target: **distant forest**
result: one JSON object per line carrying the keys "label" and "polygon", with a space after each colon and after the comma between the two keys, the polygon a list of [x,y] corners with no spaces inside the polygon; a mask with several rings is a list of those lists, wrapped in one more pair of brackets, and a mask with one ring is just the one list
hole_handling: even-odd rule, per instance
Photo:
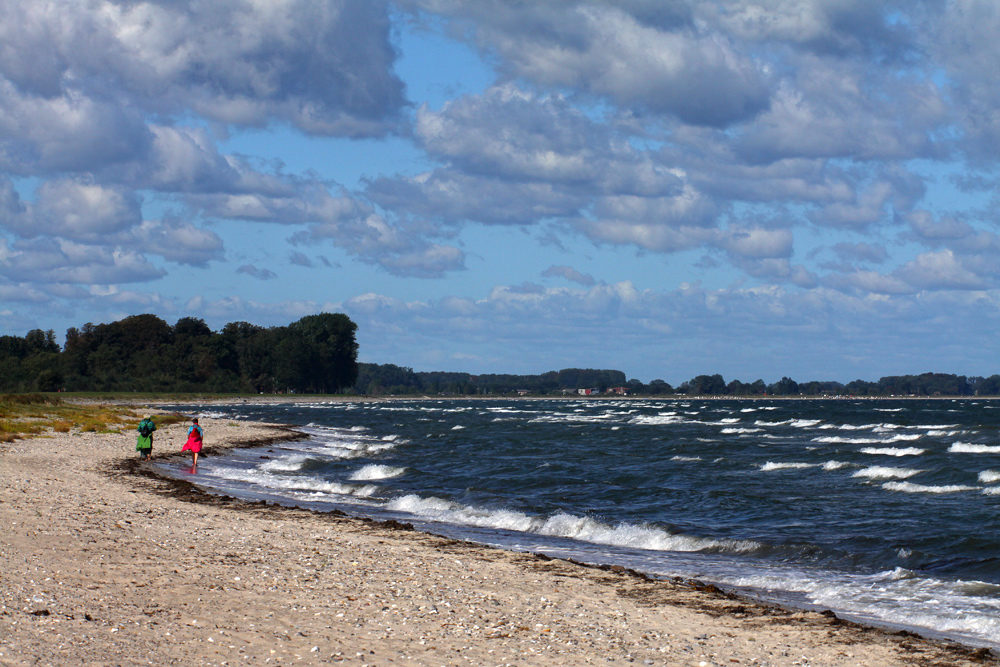
{"label": "distant forest", "polygon": [[797,382],[785,376],[775,383],[727,381],[720,375],[700,375],[675,387],[657,378],[646,384],[614,369],[566,369],[534,375],[480,374],[453,372],[418,372],[392,364],[357,363],[356,325],[347,315],[324,313],[305,317],[286,326],[265,328],[245,322],[231,322],[215,333],[199,318],[182,318],[172,326],[153,314],[134,315],[108,324],[89,324],[68,330],[61,349],[53,331],[32,330],[24,337],[0,336],[0,392],[57,391],[238,393],[344,393],[364,395],[562,395],[582,392],[652,396],[677,395],[700,396],[1000,396],[1000,375],[970,377],[938,373],[884,377],[876,381],[855,380],[846,384],[832,381]]}
{"label": "distant forest", "polygon": [[345,315],[325,313],[305,317],[287,326],[266,328],[244,322],[230,323],[215,333],[199,318],[181,318],[173,327],[153,314],[134,315],[115,322],[68,329],[62,350],[56,341],[54,331],[31,330],[25,337],[0,336],[0,392],[44,391],[267,393],[335,393],[353,387],[357,378],[356,324]]}
{"label": "distant forest", "polygon": [[570,369],[535,375],[473,375],[465,373],[433,372],[419,372],[390,364],[361,364],[355,389],[358,393],[380,395],[442,394],[450,395],[503,394],[524,393],[536,395],[558,395],[591,388],[597,395],[611,392],[642,396],[677,395],[702,396],[911,396],[993,396],[1000,395],[1000,374],[988,378],[959,376],[939,373],[884,377],[876,382],[856,380],[846,384],[833,381],[814,381],[799,383],[786,377],[769,385],[759,379],[749,384],[736,380],[726,383],[722,375],[700,375],[675,387],[657,378],[647,384],[635,379],[626,380],[625,374],[616,370]]}

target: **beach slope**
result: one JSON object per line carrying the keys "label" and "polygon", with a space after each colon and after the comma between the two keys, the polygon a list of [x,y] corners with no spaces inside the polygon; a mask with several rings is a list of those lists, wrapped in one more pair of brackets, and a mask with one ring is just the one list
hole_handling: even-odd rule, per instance
{"label": "beach slope", "polygon": [[[389,524],[209,496],[190,485],[163,479],[135,460],[134,434],[68,433],[0,445],[0,665],[276,665],[280,664],[415,665],[556,665],[617,664],[706,666],[972,665],[997,664],[989,652],[858,626],[821,613],[791,611],[752,604],[711,588],[680,582],[657,582],[618,568],[599,568],[467,544]],[[208,457],[229,445],[274,442],[295,435],[282,428],[204,419]],[[186,425],[157,430],[154,456],[176,455],[185,439]]]}

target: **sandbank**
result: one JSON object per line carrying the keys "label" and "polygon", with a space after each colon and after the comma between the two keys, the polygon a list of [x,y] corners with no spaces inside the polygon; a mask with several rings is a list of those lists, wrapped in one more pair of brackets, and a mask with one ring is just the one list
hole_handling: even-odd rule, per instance
{"label": "sandbank", "polygon": [[[207,495],[186,481],[167,480],[135,458],[133,434],[56,433],[0,446],[0,665],[510,665],[637,664],[679,666],[967,666],[997,663],[990,651],[844,622],[833,615],[760,605],[692,582],[655,581],[621,568],[591,567],[536,555],[508,552],[411,530],[407,526]],[[240,423],[202,417],[208,457],[228,447],[272,443],[299,436],[282,426]],[[161,428],[155,435],[154,456],[177,456],[186,433],[185,424]]]}

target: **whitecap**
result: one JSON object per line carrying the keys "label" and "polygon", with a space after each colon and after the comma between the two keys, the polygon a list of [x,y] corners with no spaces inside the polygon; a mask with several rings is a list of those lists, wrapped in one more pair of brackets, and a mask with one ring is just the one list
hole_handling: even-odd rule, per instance
{"label": "whitecap", "polygon": [[801,469],[813,467],[815,464],[802,463],[798,462],[788,462],[784,463],[780,462],[772,462],[768,461],[768,462],[760,466],[761,471],[769,471],[787,469]]}
{"label": "whitecap", "polygon": [[747,553],[760,549],[760,543],[750,540],[721,540],[676,534],[655,526],[625,523],[613,526],[590,518],[561,513],[548,517],[531,516],[514,510],[481,508],[463,505],[436,497],[426,498],[411,494],[394,499],[387,504],[388,509],[412,514],[425,519],[497,529],[512,530],[556,537],[563,537],[592,543],[639,549],[686,552],[707,550],[737,553]]}
{"label": "whitecap", "polygon": [[293,472],[301,470],[309,457],[302,455],[298,456],[290,456],[268,461],[260,465],[260,469],[269,472]]}
{"label": "whitecap", "polygon": [[930,486],[915,484],[908,482],[888,482],[882,485],[885,489],[893,491],[899,491],[909,493],[931,493],[935,494],[948,493],[953,493],[976,490],[978,487],[962,485],[952,485]]}
{"label": "whitecap", "polygon": [[905,479],[925,471],[920,469],[888,467],[882,466],[871,466],[853,473],[852,477],[875,479]]}
{"label": "whitecap", "polygon": [[977,454],[984,453],[1000,453],[1000,446],[993,446],[978,444],[959,442],[955,442],[949,447],[948,452],[953,453],[973,453]]}
{"label": "whitecap", "polygon": [[835,470],[851,465],[847,462],[831,460],[826,462],[821,466],[825,470]]}
{"label": "whitecap", "polygon": [[978,481],[985,483],[994,483],[1000,481],[1000,471],[989,470],[985,470],[978,473]]}
{"label": "whitecap", "polygon": [[375,464],[371,464],[363,467],[352,474],[349,479],[352,481],[358,481],[377,480],[394,478],[404,474],[406,469],[403,467],[398,467]]}
{"label": "whitecap", "polygon": [[703,459],[700,457],[691,457],[678,455],[674,455],[670,460],[675,461],[684,461],[691,462],[696,461],[700,461]]}
{"label": "whitecap", "polygon": [[907,448],[894,448],[890,447],[878,448],[865,447],[860,450],[862,453],[874,455],[882,455],[898,457],[907,456],[915,456],[922,455],[927,450],[913,447]]}

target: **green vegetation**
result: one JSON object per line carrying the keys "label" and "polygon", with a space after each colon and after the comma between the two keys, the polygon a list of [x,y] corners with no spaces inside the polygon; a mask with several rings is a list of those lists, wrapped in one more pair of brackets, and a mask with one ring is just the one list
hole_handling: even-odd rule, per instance
{"label": "green vegetation", "polygon": [[[141,417],[128,407],[103,405],[83,405],[66,403],[59,396],[36,394],[0,395],[0,443],[40,435],[51,429],[58,433],[66,433],[75,430],[82,432],[117,432],[134,429]],[[158,415],[153,419],[158,425],[183,420],[182,416]]]}
{"label": "green vegetation", "polygon": [[0,335],[0,391],[17,392],[40,391],[101,392],[336,393],[354,386],[357,375],[356,325],[346,315],[325,313],[305,317],[287,326],[266,328],[243,322],[229,323],[219,332],[212,332],[202,319],[182,318],[173,327],[153,314],[134,315],[109,324],[89,325],[67,330],[65,346],[61,351],[52,331],[31,330],[24,338]]}
{"label": "green vegetation", "polygon": [[626,380],[625,374],[615,370],[567,369],[536,375],[474,375],[466,373],[420,372],[390,364],[360,363],[356,391],[361,394],[380,395],[507,395],[521,393],[536,395],[562,395],[584,389],[593,389],[602,394],[613,391],[635,396],[684,395],[691,396],[731,396],[738,397],[771,396],[995,396],[1000,395],[1000,374],[988,378],[934,373],[900,376],[888,376],[874,382],[858,380],[845,384],[834,381],[812,381],[800,383],[786,377],[769,385],[760,379],[749,383],[733,380],[727,383],[721,375],[700,375],[675,387],[657,378],[647,384],[635,379]]}
{"label": "green vegetation", "polygon": [[492,374],[475,375],[457,372],[415,372],[411,369],[389,364],[360,363],[355,389],[358,393],[370,395],[404,395],[437,394],[471,395],[486,394],[500,395],[521,392],[539,395],[563,394],[585,388],[605,391],[610,387],[621,387],[626,385],[626,376],[622,371],[591,369],[566,369],[559,371],[552,371],[539,375],[514,375]]}

